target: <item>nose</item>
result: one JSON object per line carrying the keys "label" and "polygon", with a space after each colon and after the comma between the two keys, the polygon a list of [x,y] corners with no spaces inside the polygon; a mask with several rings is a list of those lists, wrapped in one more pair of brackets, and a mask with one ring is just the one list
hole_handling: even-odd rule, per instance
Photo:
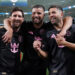
{"label": "nose", "polygon": [[15,19],[19,19],[19,17],[17,15]]}
{"label": "nose", "polygon": [[50,13],[49,17],[52,17],[53,15],[54,14]]}
{"label": "nose", "polygon": [[49,16],[50,20],[53,16],[54,18],[54,14],[51,13]]}
{"label": "nose", "polygon": [[37,15],[39,14],[35,13],[35,17],[39,16]]}

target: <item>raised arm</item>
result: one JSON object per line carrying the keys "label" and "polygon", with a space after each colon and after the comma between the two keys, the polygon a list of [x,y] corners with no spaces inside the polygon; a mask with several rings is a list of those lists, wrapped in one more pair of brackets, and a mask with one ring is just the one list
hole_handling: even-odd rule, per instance
{"label": "raised arm", "polygon": [[67,30],[72,26],[72,22],[73,18],[70,16],[66,16],[63,21],[64,22],[62,30],[59,34],[59,35],[64,36],[65,35]]}
{"label": "raised arm", "polygon": [[67,41],[65,41],[64,46],[66,46],[72,49],[73,50],[75,50],[75,44]]}
{"label": "raised arm", "polygon": [[4,20],[4,27],[7,31],[2,37],[4,42],[10,42],[13,34],[13,29],[11,27],[11,19],[9,18],[5,19]]}
{"label": "raised arm", "polygon": [[7,18],[5,19],[4,20],[4,28],[9,31],[12,30],[11,23],[11,18]]}
{"label": "raised arm", "polygon": [[75,50],[75,43],[72,43],[65,40],[64,37],[58,36],[55,38],[58,45],[62,45],[67,47],[73,50]]}

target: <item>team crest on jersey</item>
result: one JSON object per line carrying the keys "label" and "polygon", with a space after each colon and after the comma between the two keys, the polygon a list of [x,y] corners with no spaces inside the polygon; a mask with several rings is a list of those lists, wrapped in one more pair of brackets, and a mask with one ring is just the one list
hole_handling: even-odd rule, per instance
{"label": "team crest on jersey", "polygon": [[53,34],[52,33],[51,38],[55,38],[55,34]]}
{"label": "team crest on jersey", "polygon": [[12,43],[10,44],[11,48],[11,52],[13,53],[17,53],[18,52],[19,44],[18,42],[18,44],[14,43]]}
{"label": "team crest on jersey", "polygon": [[51,31],[48,31],[47,34],[47,38],[54,38],[55,36],[55,32]]}

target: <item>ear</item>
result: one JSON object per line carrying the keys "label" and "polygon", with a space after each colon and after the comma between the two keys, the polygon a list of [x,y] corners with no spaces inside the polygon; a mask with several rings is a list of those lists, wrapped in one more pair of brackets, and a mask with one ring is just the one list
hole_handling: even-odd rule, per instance
{"label": "ear", "polygon": [[64,15],[64,13],[62,11],[61,14],[62,18]]}

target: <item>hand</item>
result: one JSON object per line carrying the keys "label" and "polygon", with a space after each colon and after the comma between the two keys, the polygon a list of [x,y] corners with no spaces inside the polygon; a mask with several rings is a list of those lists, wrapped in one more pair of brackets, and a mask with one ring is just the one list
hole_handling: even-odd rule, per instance
{"label": "hand", "polygon": [[66,44],[65,43],[65,38],[59,35],[58,34],[55,38],[56,42],[57,42],[58,46]]}
{"label": "hand", "polygon": [[4,23],[3,21],[4,25],[4,28],[7,29],[7,26],[10,25],[10,27],[12,22],[11,18],[12,17],[4,19]]}
{"label": "hand", "polygon": [[[7,43],[11,42],[12,34],[13,36],[13,31],[11,27],[11,18],[7,18],[5,19],[4,20],[4,27],[7,31],[2,37],[4,42]],[[10,27],[9,28],[9,26],[10,26]]]}
{"label": "hand", "polygon": [[33,47],[37,52],[41,47],[41,43],[42,45],[41,41],[37,40],[36,39],[33,43]]}
{"label": "hand", "polygon": [[9,31],[7,31],[2,37],[2,38],[5,43],[7,43],[11,42],[12,37],[13,33],[13,31],[11,30]]}
{"label": "hand", "polygon": [[66,34],[66,31],[64,30],[65,31],[61,31],[58,35],[62,36],[63,38]]}

